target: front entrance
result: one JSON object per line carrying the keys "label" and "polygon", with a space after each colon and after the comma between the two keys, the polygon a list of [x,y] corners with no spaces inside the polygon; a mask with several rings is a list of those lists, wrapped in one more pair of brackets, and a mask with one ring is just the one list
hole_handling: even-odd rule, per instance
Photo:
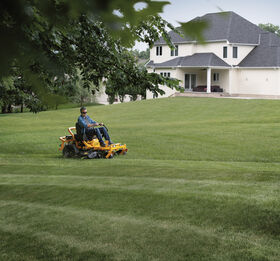
{"label": "front entrance", "polygon": [[196,74],[185,74],[185,90],[188,91],[192,91],[193,89],[196,85]]}

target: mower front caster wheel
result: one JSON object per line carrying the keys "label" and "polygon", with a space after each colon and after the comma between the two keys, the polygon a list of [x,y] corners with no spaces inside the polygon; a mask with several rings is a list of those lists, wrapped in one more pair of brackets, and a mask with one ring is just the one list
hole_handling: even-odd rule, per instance
{"label": "mower front caster wheel", "polygon": [[69,144],[71,145],[65,145],[65,147],[63,149],[62,154],[63,152],[63,157],[66,158],[70,158],[75,157],[76,153],[75,155],[75,150],[73,146],[74,145]]}

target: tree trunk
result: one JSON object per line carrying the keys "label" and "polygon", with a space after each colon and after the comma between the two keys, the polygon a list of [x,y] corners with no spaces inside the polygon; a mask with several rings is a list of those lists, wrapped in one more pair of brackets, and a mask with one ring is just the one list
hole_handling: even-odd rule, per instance
{"label": "tree trunk", "polygon": [[24,104],[22,102],[21,104],[21,108],[20,112],[23,113]]}
{"label": "tree trunk", "polygon": [[4,104],[1,109],[1,111],[3,114],[7,112],[7,108],[5,104]]}
{"label": "tree trunk", "polygon": [[10,103],[8,106],[8,113],[12,113],[13,111],[12,105]]}
{"label": "tree trunk", "polygon": [[124,97],[125,99],[124,95],[119,95],[120,102],[123,103],[124,101]]}

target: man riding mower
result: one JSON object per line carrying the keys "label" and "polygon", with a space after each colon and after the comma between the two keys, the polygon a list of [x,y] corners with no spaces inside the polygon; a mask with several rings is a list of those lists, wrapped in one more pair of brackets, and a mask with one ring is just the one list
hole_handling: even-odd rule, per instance
{"label": "man riding mower", "polygon": [[[87,114],[87,109],[84,107],[80,108],[81,114],[79,117],[75,127],[70,127],[68,130],[71,136],[64,136],[59,138],[62,142],[59,150],[63,151],[62,152],[64,157],[68,158],[72,157],[97,158],[112,158],[116,154],[126,154],[127,151],[126,144],[122,145],[119,143],[113,143],[110,139],[107,129],[103,123],[98,123],[92,120]],[[72,133],[75,128],[76,130],[76,134]],[[103,139],[104,136],[105,142]]]}

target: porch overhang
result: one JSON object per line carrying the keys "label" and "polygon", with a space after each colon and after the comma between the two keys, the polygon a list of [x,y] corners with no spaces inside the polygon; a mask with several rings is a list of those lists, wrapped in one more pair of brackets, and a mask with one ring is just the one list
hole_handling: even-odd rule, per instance
{"label": "porch overhang", "polygon": [[189,56],[179,57],[166,61],[162,63],[155,63],[151,61],[145,65],[148,67],[157,68],[211,68],[224,69],[231,68],[231,66],[229,65],[224,61],[213,53],[197,53]]}

